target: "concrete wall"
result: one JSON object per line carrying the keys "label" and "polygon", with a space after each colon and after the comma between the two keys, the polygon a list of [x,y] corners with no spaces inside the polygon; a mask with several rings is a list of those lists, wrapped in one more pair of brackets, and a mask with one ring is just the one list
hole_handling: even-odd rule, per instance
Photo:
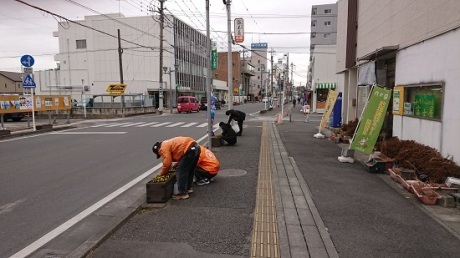
{"label": "concrete wall", "polygon": [[460,48],[457,46],[460,41],[460,31],[454,30],[440,36],[399,51],[396,60],[396,85],[403,85],[441,81],[445,81],[444,98],[441,121],[435,121],[402,116],[394,116],[394,123],[393,134],[403,139],[412,139],[437,149],[445,156],[453,154],[455,162],[460,163],[460,149],[458,145],[460,138],[459,130],[460,126],[460,103],[458,99],[460,95],[460,89],[459,85],[460,79]]}
{"label": "concrete wall", "polygon": [[346,56],[346,47],[347,33],[348,11],[348,0],[339,0],[337,3],[338,7],[337,28],[337,32],[336,55],[336,72],[338,73],[346,70],[345,64]]}
{"label": "concrete wall", "polygon": [[438,0],[434,1],[418,0],[359,0],[358,5],[358,33],[357,58],[374,51],[378,48],[383,46],[398,45],[403,48],[422,41],[429,38],[460,25],[460,1],[454,0]]}

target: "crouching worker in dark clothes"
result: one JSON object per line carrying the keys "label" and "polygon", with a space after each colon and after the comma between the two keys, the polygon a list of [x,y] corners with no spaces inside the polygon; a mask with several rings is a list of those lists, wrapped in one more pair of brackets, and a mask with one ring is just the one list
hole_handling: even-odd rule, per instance
{"label": "crouching worker in dark clothes", "polygon": [[152,150],[157,156],[157,158],[162,157],[163,166],[160,175],[167,175],[173,162],[178,162],[176,169],[176,176],[178,188],[178,194],[171,197],[175,200],[188,199],[189,197],[188,193],[194,193],[192,188],[194,173],[200,154],[200,147],[193,138],[187,137],[175,137],[162,142],[158,142],[153,145]]}
{"label": "crouching worker in dark clothes", "polygon": [[237,136],[241,136],[242,135],[243,127],[243,122],[245,119],[246,115],[244,112],[237,110],[231,109],[227,111],[226,110],[226,115],[229,116],[228,124],[230,124],[232,119],[238,123],[239,131],[237,134]]}
{"label": "crouching worker in dark clothes", "polygon": [[227,145],[235,145],[237,142],[237,135],[236,133],[230,125],[223,122],[220,122],[219,125],[222,131],[222,138],[226,143],[227,141]]}
{"label": "crouching worker in dark clothes", "polygon": [[197,166],[195,170],[196,184],[200,186],[202,185],[209,184],[217,174],[220,168],[220,163],[212,152],[203,146],[200,146],[201,151]]}

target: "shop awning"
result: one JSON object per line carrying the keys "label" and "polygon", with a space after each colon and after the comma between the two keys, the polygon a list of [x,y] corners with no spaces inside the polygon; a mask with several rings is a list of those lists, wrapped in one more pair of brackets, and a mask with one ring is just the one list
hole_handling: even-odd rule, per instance
{"label": "shop awning", "polygon": [[[378,58],[382,59],[383,60],[388,58],[384,58],[385,55],[390,53],[394,52],[394,55],[399,48],[399,45],[393,45],[391,46],[385,46],[375,50],[363,56],[357,58],[357,61],[370,60],[374,60]],[[392,59],[394,56],[391,56]]]}
{"label": "shop awning", "polygon": [[336,83],[317,83],[316,85],[316,89],[335,89],[336,87]]}

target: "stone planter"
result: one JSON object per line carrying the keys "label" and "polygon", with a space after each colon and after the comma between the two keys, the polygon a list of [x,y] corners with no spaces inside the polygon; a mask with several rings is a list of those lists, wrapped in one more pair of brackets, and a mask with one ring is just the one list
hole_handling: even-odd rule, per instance
{"label": "stone planter", "polygon": [[11,134],[11,131],[9,130],[0,130],[0,137],[5,136],[7,136]]}
{"label": "stone planter", "polygon": [[176,184],[176,176],[174,176],[165,182],[155,183],[151,180],[146,184],[146,191],[147,203],[164,203],[168,201],[171,197],[173,193],[174,187],[175,182]]}
{"label": "stone planter", "polygon": [[211,146],[214,147],[220,147],[222,145],[222,141],[223,141],[221,137],[217,137],[215,136],[211,138]]}
{"label": "stone planter", "polygon": [[48,131],[52,131],[53,127],[53,125],[51,124],[45,124],[43,125],[38,125],[36,126],[36,130]]}

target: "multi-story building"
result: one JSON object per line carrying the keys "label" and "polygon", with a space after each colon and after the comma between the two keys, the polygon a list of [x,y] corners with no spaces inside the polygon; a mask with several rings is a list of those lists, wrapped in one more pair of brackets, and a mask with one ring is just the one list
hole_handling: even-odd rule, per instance
{"label": "multi-story building", "polygon": [[[82,20],[71,22],[60,22],[58,31],[54,33],[54,37],[59,37],[59,53],[54,57],[58,64],[57,69],[36,73],[37,93],[41,91],[53,94],[69,94],[78,99],[83,92],[88,96],[100,96],[107,95],[106,89],[109,84],[120,83],[123,74],[123,83],[128,84],[124,95],[150,95],[158,101],[160,93],[160,73],[164,83],[162,89],[166,106],[174,105],[177,95],[185,94],[199,97],[205,95],[206,87],[205,69],[208,63],[207,46],[207,37],[175,17],[166,15],[164,19],[163,56],[162,68],[159,61],[160,47],[160,27],[159,16],[125,17],[121,14],[102,14],[104,15],[87,16]],[[119,29],[121,49],[119,50],[117,33]]]}
{"label": "multi-story building", "polygon": [[335,67],[336,55],[337,23],[337,4],[326,4],[324,5],[313,5],[311,13],[311,25],[310,48],[310,59],[308,80],[307,84],[311,87],[312,91],[310,103],[313,112],[323,113],[329,89],[335,89],[337,85],[337,79]]}
{"label": "multi-story building", "polygon": [[0,94],[22,94],[23,92],[22,84],[21,73],[9,72],[4,71],[0,71]]}
{"label": "multi-story building", "polygon": [[460,1],[427,1],[419,0],[409,1],[391,0],[383,2],[378,0],[338,0],[338,23],[336,72],[340,75],[340,83],[345,84],[343,101],[344,117],[348,121],[358,117],[367,101],[367,97],[374,83],[393,90],[394,94],[386,114],[383,130],[387,136],[396,136],[401,139],[413,140],[436,149],[445,157],[450,156],[458,165],[460,162],[460,149],[457,144],[460,140],[460,135],[456,132],[460,126],[460,102],[456,99],[460,94],[458,85],[460,64],[460,50],[457,46],[460,41],[460,13],[456,11],[460,9]]}
{"label": "multi-story building", "polygon": [[260,99],[263,96],[265,96],[265,88],[269,88],[270,82],[269,80],[270,66],[267,65],[270,60],[268,57],[269,52],[268,49],[268,43],[251,43],[251,62],[254,66],[255,77],[254,75],[250,81],[251,89],[250,91],[254,98]]}
{"label": "multi-story building", "polygon": [[[232,87],[227,90],[233,90],[234,101],[238,101],[240,94],[240,84],[242,83],[241,72],[241,58],[239,52],[232,52],[232,74],[231,83]],[[228,85],[230,85],[228,75],[228,52],[219,52],[218,55],[218,69],[213,72],[213,79],[227,82]],[[225,102],[230,101],[229,94],[225,94]]]}

